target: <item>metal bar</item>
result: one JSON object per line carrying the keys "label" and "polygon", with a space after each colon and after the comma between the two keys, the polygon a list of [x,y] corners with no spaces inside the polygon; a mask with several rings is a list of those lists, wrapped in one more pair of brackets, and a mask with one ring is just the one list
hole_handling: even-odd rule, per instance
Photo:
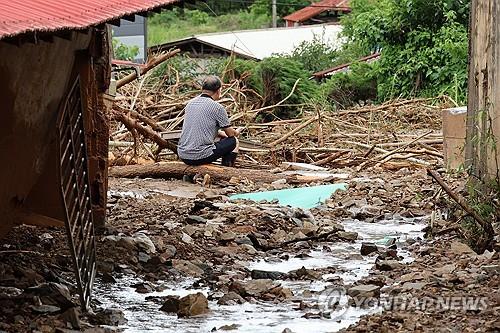
{"label": "metal bar", "polygon": [[88,176],[84,126],[83,125],[83,111],[80,96],[80,89],[78,79],[73,85],[58,118],[59,144],[59,156],[60,162],[59,166],[61,194],[66,216],[66,228],[68,236],[68,242],[72,254],[77,284],[81,305],[84,311],[88,308],[91,296],[91,292],[95,276],[95,242],[91,208],[90,189]]}

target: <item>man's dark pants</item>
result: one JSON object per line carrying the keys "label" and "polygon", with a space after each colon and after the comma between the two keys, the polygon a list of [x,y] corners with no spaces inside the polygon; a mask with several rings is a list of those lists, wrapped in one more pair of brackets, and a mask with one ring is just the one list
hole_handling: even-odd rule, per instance
{"label": "man's dark pants", "polygon": [[237,142],[235,137],[227,137],[229,138],[224,138],[219,141],[215,143],[215,148],[210,156],[202,159],[196,160],[182,159],[183,162],[187,164],[192,166],[196,166],[205,164],[209,164],[215,161],[220,158],[222,158],[222,165],[229,166],[234,166],[234,162],[237,154],[232,152],[237,146]]}

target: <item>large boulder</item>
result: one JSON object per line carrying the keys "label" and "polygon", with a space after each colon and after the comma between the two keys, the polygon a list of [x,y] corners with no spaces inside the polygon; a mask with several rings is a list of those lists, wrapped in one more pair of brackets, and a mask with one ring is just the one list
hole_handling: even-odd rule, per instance
{"label": "large boulder", "polygon": [[349,288],[347,292],[348,295],[354,298],[364,298],[379,297],[380,295],[380,291],[381,287],[376,285],[369,284],[367,285],[360,285]]}
{"label": "large boulder", "polygon": [[179,308],[177,313],[178,317],[190,317],[205,314],[209,312],[208,301],[206,297],[200,292],[195,294],[191,294],[181,298],[179,302]]}

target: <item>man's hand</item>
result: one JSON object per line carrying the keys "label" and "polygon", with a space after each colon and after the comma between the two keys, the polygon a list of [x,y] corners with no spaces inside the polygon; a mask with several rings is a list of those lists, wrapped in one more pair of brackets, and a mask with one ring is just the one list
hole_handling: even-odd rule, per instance
{"label": "man's hand", "polygon": [[218,137],[222,138],[226,138],[228,137],[226,133],[222,130],[219,130],[218,133]]}
{"label": "man's hand", "polygon": [[228,137],[238,137],[240,133],[235,129],[232,127],[226,127],[228,128],[224,128],[223,130],[227,136]]}

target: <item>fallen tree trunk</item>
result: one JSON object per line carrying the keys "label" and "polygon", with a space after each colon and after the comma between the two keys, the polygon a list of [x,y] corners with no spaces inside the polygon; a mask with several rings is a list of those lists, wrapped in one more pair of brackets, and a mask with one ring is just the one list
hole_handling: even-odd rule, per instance
{"label": "fallen tree trunk", "polygon": [[212,164],[197,166],[189,166],[181,162],[160,162],[155,164],[143,165],[137,165],[117,166],[109,168],[109,176],[113,177],[132,178],[138,177],[143,178],[149,177],[154,178],[174,178],[181,179],[185,175],[193,176],[197,174],[203,175],[208,174],[212,179],[217,180],[229,181],[232,177],[241,178],[246,178],[254,182],[269,183],[281,179],[286,179],[288,183],[306,183],[319,180],[311,177],[296,175],[283,175],[266,172],[261,170],[225,167]]}
{"label": "fallen tree trunk", "polygon": [[[180,52],[180,49],[175,49],[173,50],[168,52],[160,55],[152,59],[141,69],[140,74],[141,76],[145,74],[149,71],[168,59],[174,56]],[[121,88],[123,86],[133,81],[137,78],[137,73],[134,72],[117,81],[117,88]]]}
{"label": "fallen tree trunk", "polygon": [[119,121],[124,124],[127,129],[132,132],[134,130],[135,130],[145,137],[153,141],[158,145],[160,149],[167,148],[177,154],[177,146],[174,144],[162,138],[158,133],[146,126],[141,125],[137,120],[124,114],[120,112],[115,111],[112,113],[115,120]]}
{"label": "fallen tree trunk", "polygon": [[492,226],[491,222],[484,219],[475,209],[470,206],[464,197],[457,193],[452,190],[444,181],[436,171],[431,169],[427,169],[427,172],[455,202],[476,221],[479,225],[484,231],[484,239],[480,240],[478,239],[474,239],[474,244],[478,251],[476,252],[483,253],[485,249],[490,249],[495,233]]}

